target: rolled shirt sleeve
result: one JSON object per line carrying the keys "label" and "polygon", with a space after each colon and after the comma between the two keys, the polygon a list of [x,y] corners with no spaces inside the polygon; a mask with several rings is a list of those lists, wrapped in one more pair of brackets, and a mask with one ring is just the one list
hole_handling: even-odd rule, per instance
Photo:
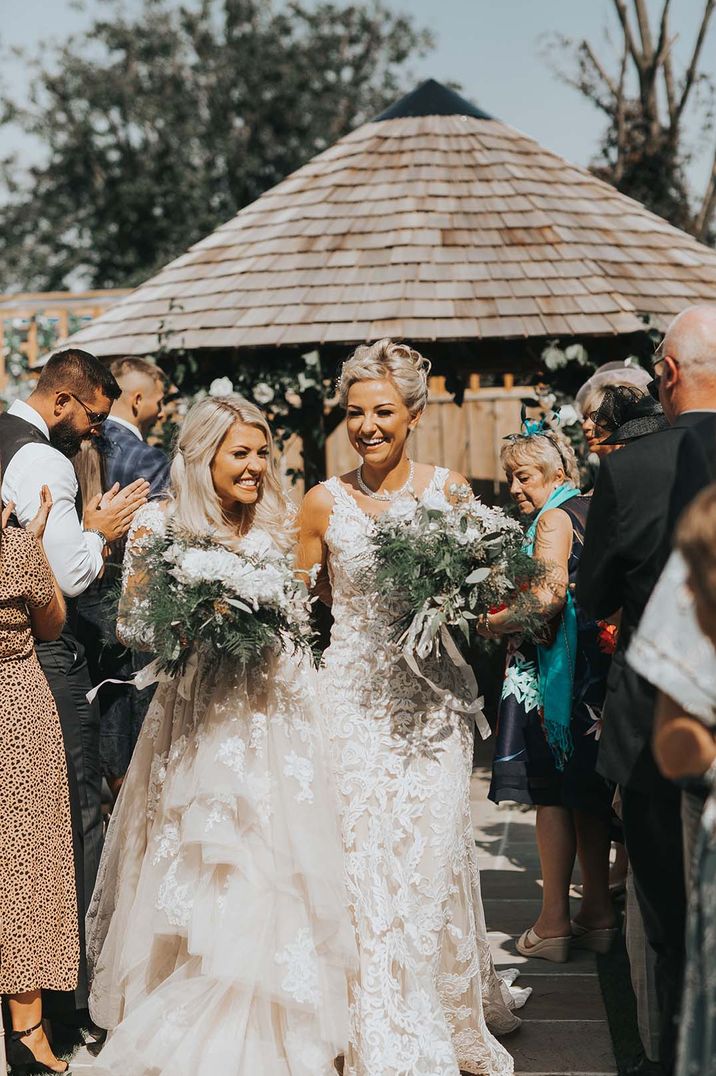
{"label": "rolled shirt sleeve", "polygon": [[46,484],[52,493],[53,503],[44,536],[43,544],[47,558],[60,588],[67,597],[78,597],[99,575],[103,566],[103,540],[99,535],[84,532],[76,511],[76,501],[78,486],[73,466],[69,460],[49,445],[31,443],[19,449],[6,468],[2,486],[2,499],[5,504],[12,500],[15,504],[15,513],[20,524],[24,526],[33,519],[39,509],[41,487]]}
{"label": "rolled shirt sleeve", "polygon": [[687,567],[680,553],[676,550],[671,556],[653,593],[627,653],[627,660],[634,670],[691,714],[711,726],[716,725],[716,652],[712,643],[701,631],[695,614],[693,598],[687,584]]}

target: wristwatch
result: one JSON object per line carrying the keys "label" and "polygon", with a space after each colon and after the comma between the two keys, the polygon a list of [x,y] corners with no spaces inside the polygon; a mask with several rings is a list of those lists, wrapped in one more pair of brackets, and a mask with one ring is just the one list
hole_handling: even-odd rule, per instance
{"label": "wristwatch", "polygon": [[84,529],[83,533],[88,534],[93,534],[101,538],[103,545],[107,545],[108,543],[107,539],[103,533],[96,529]]}

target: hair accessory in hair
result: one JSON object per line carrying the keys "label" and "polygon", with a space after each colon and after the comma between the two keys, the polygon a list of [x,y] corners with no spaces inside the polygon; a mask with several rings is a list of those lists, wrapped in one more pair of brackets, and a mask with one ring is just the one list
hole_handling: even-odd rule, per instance
{"label": "hair accessory in hair", "polygon": [[548,435],[554,432],[554,424],[558,425],[559,421],[559,408],[552,410],[549,414],[545,414],[539,419],[529,419],[527,416],[527,406],[523,402],[521,410],[521,428],[518,433],[506,435],[503,439],[509,441],[513,441],[522,438],[544,435]]}

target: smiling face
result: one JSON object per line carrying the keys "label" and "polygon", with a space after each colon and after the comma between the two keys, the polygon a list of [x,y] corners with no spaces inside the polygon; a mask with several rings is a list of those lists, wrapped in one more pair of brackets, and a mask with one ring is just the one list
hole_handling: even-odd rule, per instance
{"label": "smiling face", "polygon": [[262,483],[269,463],[269,448],[265,433],[260,429],[237,420],[228,430],[217,450],[211,465],[211,473],[214,487],[226,518],[234,519],[242,507],[255,505],[260,497]]}
{"label": "smiling face", "polygon": [[517,464],[513,470],[508,468],[506,472],[509,485],[510,494],[518,508],[523,514],[532,515],[543,507],[554,490],[564,483],[565,479],[564,471],[559,468],[552,478],[546,479],[540,467],[533,463]]}
{"label": "smiling face", "polygon": [[409,432],[417,425],[420,415],[411,415],[392,379],[376,380],[356,381],[350,388],[347,401],[347,427],[350,443],[366,464],[379,470],[389,470],[401,460]]}

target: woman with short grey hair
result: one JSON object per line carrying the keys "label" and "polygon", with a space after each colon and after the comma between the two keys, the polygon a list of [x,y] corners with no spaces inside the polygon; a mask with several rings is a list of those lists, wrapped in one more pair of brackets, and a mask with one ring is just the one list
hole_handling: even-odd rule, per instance
{"label": "woman with short grey hair", "polygon": [[[573,449],[561,433],[540,428],[508,438],[500,454],[512,497],[528,524],[524,548],[544,565],[544,573],[531,587],[545,635],[537,645],[525,638],[509,607],[488,615],[482,633],[491,638],[509,637],[508,657],[499,713],[490,797],[495,802],[509,801],[537,806],[537,838],[543,878],[542,912],[516,943],[519,953],[560,963],[568,959],[571,946],[606,952],[617,932],[608,887],[611,789],[596,772],[597,749],[613,635],[611,627],[588,619],[574,603],[572,592],[583,542],[589,499],[580,495],[577,464]],[[570,922],[569,891],[576,855],[582,869],[583,901],[575,921]]]}

